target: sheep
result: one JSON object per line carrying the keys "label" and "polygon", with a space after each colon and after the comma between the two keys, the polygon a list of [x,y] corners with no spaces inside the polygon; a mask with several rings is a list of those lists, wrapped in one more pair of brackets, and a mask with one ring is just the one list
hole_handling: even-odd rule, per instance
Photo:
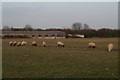
{"label": "sheep", "polygon": [[37,44],[34,40],[32,43],[32,46],[37,46]]}
{"label": "sheep", "polygon": [[113,45],[114,44],[110,43],[108,45],[108,50],[109,52],[112,51],[113,47]]}
{"label": "sheep", "polygon": [[44,42],[42,43],[43,47],[46,47],[46,42]]}
{"label": "sheep", "polygon": [[16,46],[17,42],[15,40],[13,43],[13,46]]}
{"label": "sheep", "polygon": [[9,45],[12,46],[13,44],[12,40],[11,42],[10,40]]}
{"label": "sheep", "polygon": [[21,41],[17,43],[18,48],[20,46],[21,46],[22,41]]}
{"label": "sheep", "polygon": [[88,43],[88,48],[95,48],[96,47],[95,43],[91,42]]}
{"label": "sheep", "polygon": [[21,44],[21,46],[25,46],[27,43],[28,42],[22,41]]}
{"label": "sheep", "polygon": [[57,46],[60,47],[64,47],[64,43],[60,41],[58,43],[57,41]]}
{"label": "sheep", "polygon": [[60,47],[61,42],[59,42],[61,41],[57,42],[57,46]]}

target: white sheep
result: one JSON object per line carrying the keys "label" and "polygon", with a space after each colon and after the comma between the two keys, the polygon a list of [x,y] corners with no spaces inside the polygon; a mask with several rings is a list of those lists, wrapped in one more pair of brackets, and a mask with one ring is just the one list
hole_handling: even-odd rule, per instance
{"label": "white sheep", "polygon": [[32,46],[37,46],[37,45],[36,41],[33,41],[32,44]]}
{"label": "white sheep", "polygon": [[16,46],[17,42],[15,40],[13,43],[13,46]]}
{"label": "white sheep", "polygon": [[21,44],[21,46],[25,46],[27,43],[28,42],[22,41]]}
{"label": "white sheep", "polygon": [[20,46],[21,46],[22,41],[21,43],[21,41],[17,43],[18,48]]}
{"label": "white sheep", "polygon": [[108,45],[108,51],[112,51],[113,47],[113,45],[114,44],[110,43]]}
{"label": "white sheep", "polygon": [[58,47],[64,47],[64,43],[60,41],[58,41],[57,44]]}
{"label": "white sheep", "polygon": [[43,47],[46,47],[46,42],[44,42],[42,43]]}
{"label": "white sheep", "polygon": [[11,42],[10,40],[9,45],[12,46],[13,44],[12,40]]}
{"label": "white sheep", "polygon": [[91,42],[88,43],[88,48],[95,48],[96,47],[95,43]]}

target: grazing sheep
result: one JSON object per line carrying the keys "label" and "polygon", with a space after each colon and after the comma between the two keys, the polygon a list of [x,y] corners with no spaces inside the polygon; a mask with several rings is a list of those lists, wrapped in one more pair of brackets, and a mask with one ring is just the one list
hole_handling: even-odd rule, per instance
{"label": "grazing sheep", "polygon": [[91,42],[89,43],[88,44],[88,48],[95,48],[96,47],[95,43]]}
{"label": "grazing sheep", "polygon": [[37,44],[34,40],[32,43],[32,46],[37,46]]}
{"label": "grazing sheep", "polygon": [[17,42],[15,40],[13,43],[13,46],[16,46]]}
{"label": "grazing sheep", "polygon": [[20,46],[21,46],[22,41],[21,43],[21,41],[17,43],[18,48]]}
{"label": "grazing sheep", "polygon": [[57,46],[60,47],[64,47],[64,43],[59,41],[58,43],[57,41]]}
{"label": "grazing sheep", "polygon": [[113,44],[111,43],[109,44],[108,45],[108,51],[112,51],[113,47]]}
{"label": "grazing sheep", "polygon": [[44,42],[42,43],[43,47],[46,47],[46,42]]}
{"label": "grazing sheep", "polygon": [[12,40],[11,42],[10,40],[9,45],[12,46],[13,44]]}
{"label": "grazing sheep", "polygon": [[25,46],[27,43],[28,42],[22,41],[21,44],[21,46]]}

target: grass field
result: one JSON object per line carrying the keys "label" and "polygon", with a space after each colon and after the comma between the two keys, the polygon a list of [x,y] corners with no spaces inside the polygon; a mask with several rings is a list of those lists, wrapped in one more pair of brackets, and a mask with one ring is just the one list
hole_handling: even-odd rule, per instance
{"label": "grass field", "polygon": [[[118,76],[118,39],[116,38],[86,38],[84,39],[3,39],[2,46],[2,54],[3,58],[2,62],[3,70],[2,77],[5,78],[117,78]],[[25,46],[21,47],[13,47],[9,46],[8,42],[11,41],[21,41],[23,40],[28,42],[29,43]],[[87,46],[88,42],[89,42],[92,41],[96,43],[96,48],[94,49],[88,49]],[[114,45],[114,49],[112,52],[108,52],[107,49],[107,44],[110,43],[111,41]],[[57,41],[62,41],[65,43],[65,47],[64,48],[60,48],[56,46]],[[39,45],[36,47],[31,46],[31,42],[33,41],[36,41]],[[42,47],[41,43],[42,41],[46,41],[47,43],[47,47]]]}

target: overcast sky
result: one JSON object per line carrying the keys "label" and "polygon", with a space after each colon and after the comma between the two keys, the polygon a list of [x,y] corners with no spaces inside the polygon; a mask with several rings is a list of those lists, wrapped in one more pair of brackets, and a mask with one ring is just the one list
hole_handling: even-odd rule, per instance
{"label": "overcast sky", "polygon": [[117,2],[3,2],[2,5],[2,24],[3,26],[6,25],[13,27],[23,27],[27,24],[33,25],[31,26],[35,28],[40,28],[44,29],[49,28],[58,28],[71,27],[73,23],[78,22],[79,22],[83,24],[87,24],[92,28],[98,29],[101,28],[113,28],[117,29],[118,27],[118,6]]}

